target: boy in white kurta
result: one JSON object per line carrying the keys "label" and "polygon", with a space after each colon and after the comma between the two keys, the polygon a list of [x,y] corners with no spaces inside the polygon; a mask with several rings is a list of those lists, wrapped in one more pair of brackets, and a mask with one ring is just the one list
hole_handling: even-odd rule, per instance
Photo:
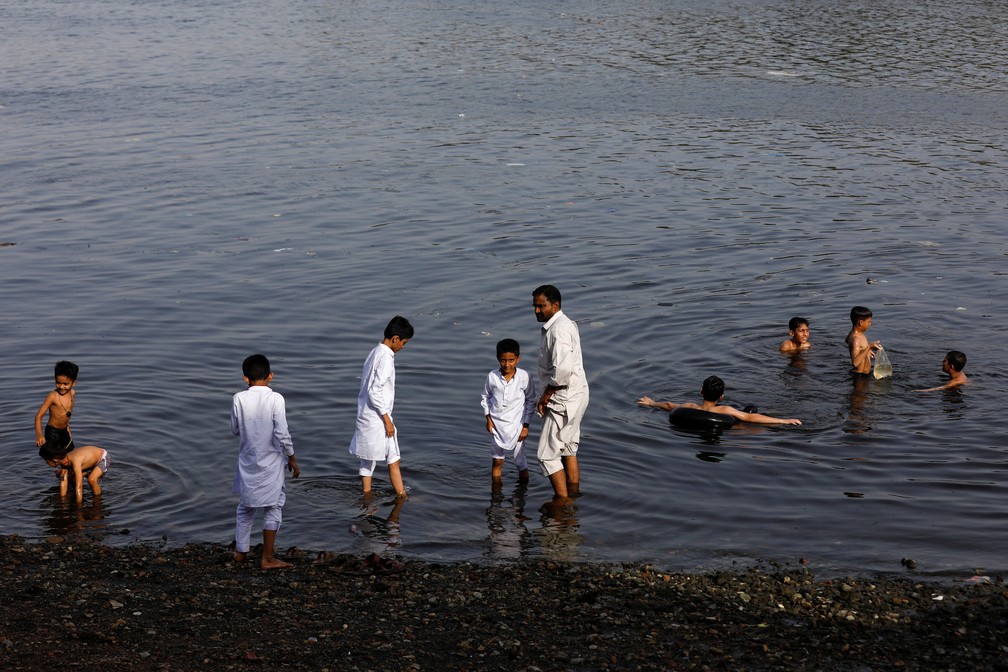
{"label": "boy in white kurta", "polygon": [[249,385],[248,390],[234,394],[231,417],[231,432],[240,437],[238,461],[232,491],[241,496],[236,511],[236,542],[234,558],[238,563],[244,561],[249,550],[252,524],[257,511],[263,511],[263,548],[260,563],[262,569],[272,569],[292,566],[274,557],[276,535],[282,520],[282,508],[285,501],[284,482],[285,466],[297,479],[300,474],[286,420],[284,398],[268,386],[273,377],[268,359],[259,353],[245,358],[242,367],[244,381]]}
{"label": "boy in white kurta", "polygon": [[528,483],[528,466],[523,445],[528,434],[529,421],[536,405],[535,386],[527,372],[516,367],[520,360],[520,345],[515,339],[502,339],[496,346],[499,368],[490,372],[486,379],[481,401],[486,419],[486,429],[491,436],[492,480],[493,484],[501,484],[502,470],[506,452],[512,453],[515,465],[519,471],[519,482]]}
{"label": "boy in white kurta", "polygon": [[348,447],[349,452],[360,460],[359,473],[364,494],[371,492],[372,478],[378,461],[385,461],[388,466],[390,482],[399,498],[407,496],[400,471],[400,456],[397,432],[391,416],[395,395],[395,370],[394,357],[413,336],[414,329],[406,318],[396,315],[385,328],[384,340],[371,351],[364,364],[361,377],[355,433]]}

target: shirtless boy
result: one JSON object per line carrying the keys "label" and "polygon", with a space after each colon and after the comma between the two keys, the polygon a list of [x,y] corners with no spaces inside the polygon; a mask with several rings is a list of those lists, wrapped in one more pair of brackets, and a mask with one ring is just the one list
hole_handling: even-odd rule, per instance
{"label": "shirtless boy", "polygon": [[716,376],[711,376],[704,380],[701,391],[704,402],[700,405],[690,402],[679,404],[667,401],[657,402],[646,396],[638,399],[637,404],[644,406],[658,408],[669,412],[679,407],[698,409],[713,413],[728,415],[745,422],[764,424],[801,425],[801,421],[795,418],[787,419],[781,419],[758,413],[748,413],[731,407],[717,404],[723,399],[725,385],[722,379]]}
{"label": "shirtless boy", "polygon": [[848,346],[852,365],[855,373],[864,374],[870,373],[875,352],[882,349],[880,341],[869,342],[865,334],[872,323],[872,311],[864,306],[854,306],[849,313],[852,324],[852,329],[845,338],[845,342]]}
{"label": "shirtless boy", "polygon": [[962,371],[966,362],[966,355],[959,351],[949,351],[943,360],[942,365],[942,371],[949,376],[949,381],[940,386],[924,389],[914,390],[918,392],[928,392],[948,389],[966,384],[969,382],[966,374]]}
{"label": "shirtless boy", "polygon": [[789,338],[780,344],[779,351],[783,353],[796,353],[810,348],[811,344],[809,341],[810,333],[810,329],[808,320],[802,317],[796,317],[791,318],[788,325],[789,331]]}
{"label": "shirtless boy", "polygon": [[[55,366],[55,389],[49,392],[35,416],[36,447],[49,446],[49,453],[55,455],[63,455],[73,450],[74,446],[68,426],[75,400],[75,393],[73,389],[80,367],[68,361],[58,361]],[[48,418],[44,431],[41,422],[47,412]]]}
{"label": "shirtless boy", "polygon": [[58,477],[60,481],[60,497],[66,496],[68,489],[68,471],[73,470],[74,475],[76,499],[79,503],[83,500],[83,483],[85,475],[94,496],[98,497],[103,493],[99,482],[108,469],[109,463],[107,451],[97,446],[90,445],[77,448],[68,453],[52,453],[47,443],[40,448],[39,454],[50,466],[58,468]]}

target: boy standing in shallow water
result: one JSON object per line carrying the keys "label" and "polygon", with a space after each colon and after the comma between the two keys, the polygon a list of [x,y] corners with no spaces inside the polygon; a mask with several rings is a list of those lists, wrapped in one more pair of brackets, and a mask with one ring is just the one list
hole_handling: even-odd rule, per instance
{"label": "boy standing in shallow water", "polygon": [[395,395],[395,355],[402,350],[414,334],[414,328],[406,318],[396,315],[386,326],[383,336],[383,341],[372,349],[363,365],[357,410],[355,432],[347,450],[359,459],[359,475],[361,479],[362,491],[365,495],[371,491],[373,474],[379,460],[387,463],[390,482],[396,493],[397,498],[405,498],[407,493],[403,484],[400,467],[400,453],[396,428],[391,417]]}
{"label": "boy standing in shallow water", "polygon": [[795,316],[789,322],[789,338],[779,345],[779,351],[783,353],[796,353],[810,348],[811,344],[809,341],[810,333],[810,329],[808,320],[802,317]]}
{"label": "boy standing in shallow water", "polygon": [[481,401],[486,419],[486,430],[491,435],[492,479],[493,484],[501,484],[505,452],[511,452],[515,465],[519,471],[519,483],[527,483],[529,479],[527,460],[525,456],[524,443],[528,433],[529,422],[537,402],[534,384],[526,371],[517,367],[520,357],[520,346],[515,339],[504,339],[497,343],[496,349],[499,368],[490,372],[486,379]]}
{"label": "boy standing in shallow water", "polygon": [[[68,426],[75,400],[75,393],[73,389],[79,370],[78,366],[68,361],[58,361],[55,366],[55,389],[49,392],[35,416],[36,447],[46,446],[47,454],[62,456],[75,449]],[[48,420],[44,430],[41,423],[42,418],[48,411]]]}
{"label": "boy standing in shallow water", "polygon": [[872,324],[872,311],[864,306],[856,306],[851,309],[850,317],[853,326],[844,341],[848,346],[854,373],[867,374],[871,372],[872,361],[876,351],[882,349],[881,341],[868,342],[865,333]]}
{"label": "boy standing in shallow water", "polygon": [[964,385],[968,383],[968,379],[966,375],[962,370],[966,362],[966,355],[959,351],[949,351],[943,360],[942,365],[942,371],[949,376],[949,381],[945,384],[937,387],[915,390],[918,392],[926,392],[942,390]]}
{"label": "boy standing in shallow water", "polygon": [[232,491],[241,496],[236,511],[235,562],[244,561],[249,550],[252,525],[257,511],[263,511],[263,547],[260,563],[262,570],[289,567],[290,563],[278,560],[274,555],[276,535],[282,521],[282,507],[285,502],[284,473],[285,466],[297,479],[300,474],[286,420],[284,398],[269,387],[273,377],[268,359],[264,355],[256,354],[245,358],[242,367],[243,377],[249,388],[234,395],[231,416],[231,432],[240,437],[238,461]]}
{"label": "boy standing in shallow water", "polygon": [[85,446],[75,449],[68,453],[51,453],[48,443],[40,447],[39,454],[50,466],[58,468],[58,475],[60,482],[60,497],[66,496],[68,489],[68,473],[72,468],[75,478],[75,493],[77,502],[83,501],[83,481],[85,475],[95,497],[99,498],[102,492],[99,482],[108,470],[109,463],[107,451],[97,446]]}

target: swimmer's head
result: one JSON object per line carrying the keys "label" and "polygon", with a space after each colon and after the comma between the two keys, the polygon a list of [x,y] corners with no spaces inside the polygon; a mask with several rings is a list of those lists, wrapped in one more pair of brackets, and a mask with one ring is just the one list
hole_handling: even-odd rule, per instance
{"label": "swimmer's head", "polygon": [[725,387],[724,381],[717,376],[710,376],[703,381],[701,393],[705,401],[715,402],[720,400],[723,396]]}
{"label": "swimmer's head", "polygon": [[852,325],[857,326],[862,320],[871,319],[872,317],[872,312],[869,308],[862,306],[854,306],[850,312],[850,318]]}
{"label": "swimmer's head", "polygon": [[952,350],[954,351],[949,351],[945,357],[943,364],[947,364],[954,372],[961,372],[966,363],[966,355],[962,352]]}

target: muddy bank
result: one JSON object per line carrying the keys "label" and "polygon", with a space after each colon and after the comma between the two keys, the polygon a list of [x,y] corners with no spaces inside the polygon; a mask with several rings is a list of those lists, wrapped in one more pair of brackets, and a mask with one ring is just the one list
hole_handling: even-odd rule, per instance
{"label": "muddy bank", "polygon": [[237,565],[223,546],[193,545],[166,551],[143,545],[116,548],[66,538],[38,544],[0,536],[0,559],[3,605],[0,615],[0,668],[7,670],[236,670],[255,669],[348,670],[1008,670],[1008,590],[996,576],[990,582],[932,583],[903,578],[818,580],[804,570],[770,574],[754,570],[696,575],[666,574],[644,565],[567,565],[537,560],[493,567],[470,564],[438,564],[389,558],[381,563],[338,554],[317,565],[318,553],[291,550],[292,568],[263,573],[254,561]]}

